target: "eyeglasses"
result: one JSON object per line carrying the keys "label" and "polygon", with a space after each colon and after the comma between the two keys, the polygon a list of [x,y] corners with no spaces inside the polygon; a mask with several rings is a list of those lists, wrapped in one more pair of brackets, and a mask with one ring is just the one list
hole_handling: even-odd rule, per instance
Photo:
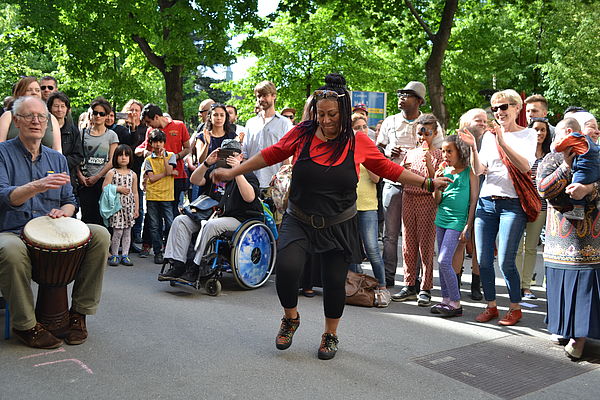
{"label": "eyeglasses", "polygon": [[531,117],[530,120],[530,122],[542,122],[547,123],[549,122],[548,118],[542,117]]}
{"label": "eyeglasses", "polygon": [[430,136],[434,134],[434,130],[429,130],[424,127],[421,127],[417,133],[418,134],[421,136]]}
{"label": "eyeglasses", "polygon": [[412,93],[402,92],[398,92],[398,98],[400,99],[413,97],[417,97],[416,95]]}
{"label": "eyeglasses", "polygon": [[492,112],[496,112],[499,110],[505,111],[508,109],[509,105],[516,105],[513,103],[505,103],[498,106],[491,106],[491,110]]}
{"label": "eyeglasses", "polygon": [[19,114],[15,114],[19,117],[23,119],[29,123],[33,122],[33,121],[36,117],[40,123],[44,123],[48,120],[48,116],[45,114],[35,114],[31,113],[33,114],[25,114],[27,115]]}
{"label": "eyeglasses", "polygon": [[93,110],[92,112],[93,116],[97,116],[104,117],[108,114],[106,112]]}
{"label": "eyeglasses", "polygon": [[202,115],[202,114],[207,112],[210,110],[207,109],[205,110],[200,110],[198,113],[198,115]]}
{"label": "eyeglasses", "polygon": [[54,90],[55,87],[54,86],[50,86],[42,85],[41,88],[41,90],[46,90],[46,89],[51,91]]}
{"label": "eyeglasses", "polygon": [[282,115],[285,117],[290,119],[290,120],[294,119],[294,115]]}
{"label": "eyeglasses", "polygon": [[336,91],[332,90],[315,90],[313,94],[314,97],[319,99],[330,98],[339,98],[345,96],[345,93],[339,94]]}

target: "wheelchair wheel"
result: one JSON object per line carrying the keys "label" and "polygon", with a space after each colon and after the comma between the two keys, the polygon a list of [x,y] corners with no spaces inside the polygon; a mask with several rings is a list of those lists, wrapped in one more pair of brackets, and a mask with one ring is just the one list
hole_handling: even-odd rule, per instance
{"label": "wheelchair wheel", "polygon": [[213,296],[218,296],[221,292],[222,287],[220,281],[216,279],[208,279],[204,285],[205,290],[207,291],[208,295]]}
{"label": "wheelchair wheel", "polygon": [[232,272],[237,283],[242,287],[246,289],[253,289],[262,286],[268,279],[273,269],[275,263],[276,251],[276,246],[273,234],[267,225],[259,221],[253,220],[245,222],[237,229],[232,241],[231,252],[231,258]]}

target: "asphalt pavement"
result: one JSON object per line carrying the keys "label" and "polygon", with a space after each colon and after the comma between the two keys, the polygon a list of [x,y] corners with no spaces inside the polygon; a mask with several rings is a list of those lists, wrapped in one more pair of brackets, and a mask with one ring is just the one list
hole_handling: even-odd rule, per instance
{"label": "asphalt pavement", "polygon": [[[223,277],[223,292],[219,297],[157,281],[159,266],[133,255],[135,267],[107,267],[104,280],[103,295],[98,314],[88,317],[89,339],[83,345],[62,347],[53,351],[27,348],[14,337],[0,341],[0,399],[182,399],[406,399],[600,399],[600,344],[591,341],[586,349],[585,360],[574,364],[564,356],[560,347],[550,344],[544,322],[545,294],[542,286],[533,287],[540,298],[524,305],[524,319],[514,327],[500,327],[494,322],[479,324],[473,319],[486,305],[468,299],[470,270],[467,266],[462,288],[465,312],[461,318],[445,319],[429,314],[429,307],[417,307],[416,302],[394,303],[384,309],[347,306],[339,330],[339,352],[333,360],[321,361],[316,356],[323,327],[322,296],[299,299],[301,324],[289,349],[281,352],[275,348],[274,341],[282,312],[275,292],[274,277],[263,287],[255,290],[243,290],[236,285],[231,274]],[[508,309],[508,297],[502,280],[497,278],[498,300],[501,311]],[[544,274],[538,261],[538,285]],[[433,291],[434,300],[439,300],[439,285]],[[4,313],[0,310],[0,323],[4,323]],[[397,275],[398,291],[402,275]]]}

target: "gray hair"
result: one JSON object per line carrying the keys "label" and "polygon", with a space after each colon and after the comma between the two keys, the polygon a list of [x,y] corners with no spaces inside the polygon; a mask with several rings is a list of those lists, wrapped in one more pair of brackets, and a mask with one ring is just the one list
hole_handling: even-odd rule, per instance
{"label": "gray hair", "polygon": [[21,110],[24,106],[26,102],[31,101],[36,101],[40,103],[44,107],[46,114],[48,114],[48,110],[47,106],[45,102],[39,98],[31,96],[22,96],[15,100],[12,107],[12,111],[13,115],[20,114]]}

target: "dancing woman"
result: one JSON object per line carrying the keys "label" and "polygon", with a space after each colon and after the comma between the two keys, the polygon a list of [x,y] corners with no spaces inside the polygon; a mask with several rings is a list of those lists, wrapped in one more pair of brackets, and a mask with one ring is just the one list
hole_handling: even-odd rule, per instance
{"label": "dancing woman", "polygon": [[313,118],[294,127],[278,143],[263,150],[244,163],[231,169],[218,169],[213,172],[213,179],[228,180],[238,175],[280,162],[293,155],[293,170],[288,207],[280,228],[277,263],[276,288],[284,313],[275,346],[282,351],[292,344],[292,337],[300,322],[297,304],[299,278],[308,256],[316,255],[321,264],[324,302],[325,327],[318,353],[319,359],[331,359],[336,355],[338,341],[337,328],[345,305],[345,282],[348,264],[359,263],[361,259],[356,201],[356,190],[360,163],[377,175],[396,181],[429,189],[445,187],[450,180],[446,178],[423,178],[386,159],[365,133],[352,131],[350,97],[343,75],[329,74],[325,79],[325,85],[314,92],[310,107]]}

